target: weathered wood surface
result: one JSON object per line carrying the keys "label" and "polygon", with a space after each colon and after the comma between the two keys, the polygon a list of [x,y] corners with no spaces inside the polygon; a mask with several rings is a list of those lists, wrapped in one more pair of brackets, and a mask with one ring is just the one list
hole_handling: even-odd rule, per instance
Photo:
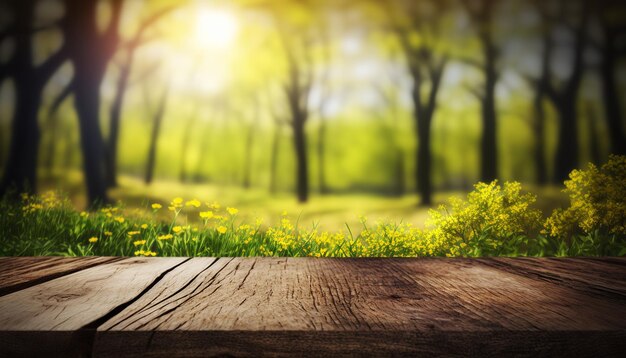
{"label": "weathered wood surface", "polygon": [[121,259],[117,257],[75,257],[71,258],[61,257],[0,257],[0,296],[40,283],[103,263]]}
{"label": "weathered wood surface", "polygon": [[[626,352],[626,258],[583,258],[397,259],[217,258],[126,258],[118,260],[107,258],[64,259],[52,258],[0,258],[0,287],[15,287],[11,272],[19,273],[23,289],[0,296],[0,356],[47,355],[141,356],[274,355],[332,355],[379,354],[482,355],[486,354],[619,356]],[[41,277],[49,277],[52,262],[74,268],[60,271],[62,276],[41,281]],[[86,268],[77,268],[82,260]]]}

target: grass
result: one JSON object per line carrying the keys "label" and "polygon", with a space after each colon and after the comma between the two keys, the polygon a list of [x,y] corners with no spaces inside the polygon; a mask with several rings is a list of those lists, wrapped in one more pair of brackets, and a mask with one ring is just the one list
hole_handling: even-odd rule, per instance
{"label": "grass", "polygon": [[[70,195],[60,195],[52,191],[40,196],[22,195],[22,201],[0,199],[0,255],[93,255],[138,256],[294,256],[374,257],[479,256],[543,256],[626,255],[626,156],[612,156],[601,168],[591,165],[585,170],[573,170],[563,192],[550,188],[529,191],[516,182],[499,183],[478,183],[464,198],[454,198],[432,210],[416,207],[417,198],[413,196],[395,198],[353,194],[345,195],[313,196],[307,205],[299,205],[286,193],[271,198],[265,190],[159,182],[147,187],[134,178],[123,177],[119,188],[111,191],[118,204],[91,212],[76,210],[81,204],[79,178],[68,176],[65,185]],[[439,193],[434,200],[441,202],[448,193]],[[222,207],[217,201],[230,204]]]}
{"label": "grass", "polygon": [[[339,231],[349,226],[358,233],[361,229],[360,216],[366,216],[370,222],[378,221],[411,223],[417,227],[423,227],[428,217],[429,207],[418,206],[419,197],[413,193],[399,197],[362,193],[317,195],[314,191],[307,204],[298,203],[291,192],[280,192],[272,195],[264,188],[244,189],[238,186],[228,186],[208,184],[192,184],[173,181],[161,180],[147,186],[138,178],[130,176],[120,176],[118,187],[110,191],[110,196],[115,202],[122,203],[124,212],[130,213],[137,209],[144,211],[151,203],[159,203],[165,206],[173,197],[200,198],[209,202],[218,201],[241,209],[238,220],[252,222],[258,217],[263,218],[263,228],[280,224],[283,211],[298,219],[300,226],[309,228],[314,225],[320,230]],[[80,171],[74,171],[43,182],[43,191],[59,188],[68,193],[74,207],[84,211],[86,204]],[[567,206],[568,200],[559,187],[528,187],[531,192],[539,193],[536,207],[548,215],[553,209]],[[442,191],[435,193],[433,207],[446,203],[449,197],[467,195],[462,191]],[[180,222],[194,223],[200,221],[196,215],[182,212],[179,217]],[[158,220],[170,220],[167,211],[157,214]]]}
{"label": "grass", "polygon": [[[114,198],[126,198],[128,207],[122,203],[93,212],[79,211],[68,197],[49,192],[41,196],[23,196],[22,202],[0,201],[0,256],[56,255],[73,256],[101,255],[106,256],[236,256],[395,257],[466,256],[623,255],[623,241],[598,235],[580,235],[566,241],[518,228],[516,232],[494,231],[493,226],[482,226],[476,236],[469,235],[461,240],[457,234],[450,236],[444,229],[452,222],[458,223],[460,216],[441,216],[436,228],[424,229],[408,221],[375,220],[353,214],[358,208],[370,215],[377,212],[382,218],[409,212],[412,217],[433,217],[434,212],[429,213],[425,208],[415,209],[415,198],[375,198],[357,195],[314,198],[310,204],[298,207],[290,197],[271,201],[264,193],[252,191],[245,192],[232,188],[219,191],[215,186],[187,186],[160,182],[146,189],[129,178],[123,178],[122,188],[113,192]],[[214,201],[185,200],[182,196],[166,201],[165,192],[183,193],[187,199],[205,194],[210,198],[221,196],[238,203],[237,208],[223,206]],[[324,230],[311,218],[329,218],[331,230]],[[337,229],[338,222],[350,214],[355,218]],[[492,190],[484,200],[492,201],[500,193]],[[494,216],[508,208],[493,207]],[[262,214],[245,210],[262,207]],[[467,221],[462,227],[475,227],[476,223]],[[291,208],[296,214],[285,213],[284,207]],[[271,221],[262,215],[272,216]]]}

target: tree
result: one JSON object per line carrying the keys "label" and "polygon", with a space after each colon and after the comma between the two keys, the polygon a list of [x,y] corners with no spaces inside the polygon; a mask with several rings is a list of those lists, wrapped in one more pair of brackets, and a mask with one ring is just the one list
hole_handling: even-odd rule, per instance
{"label": "tree", "polygon": [[296,194],[299,202],[307,202],[309,194],[309,172],[305,126],[309,118],[309,98],[314,76],[311,49],[312,44],[311,35],[307,27],[293,25],[289,23],[275,11],[273,11],[273,19],[285,53],[287,62],[287,78],[284,84],[284,91],[290,115],[289,123],[293,134],[293,143],[296,160]]}
{"label": "tree", "polygon": [[[399,115],[400,107],[397,84],[401,81],[395,76],[390,76],[390,86],[383,86],[379,84],[374,85],[384,104],[385,111],[380,111],[379,117],[383,125],[382,133],[392,146],[391,150],[393,157],[393,180],[392,191],[395,195],[400,196],[404,195],[406,189],[405,176],[405,151],[399,142],[398,135],[400,132],[399,126],[400,114]],[[392,118],[390,124],[387,120],[389,116]]]}
{"label": "tree", "polygon": [[[169,82],[165,87],[161,95],[156,108],[152,114],[153,124],[151,132],[149,145],[146,164],[146,168],[144,180],[145,184],[150,184],[154,177],[154,173],[156,162],[158,144],[158,140],[160,135],[163,120],[166,110],[170,87]],[[146,107],[150,107],[148,103],[147,93],[145,93],[146,97]]]}
{"label": "tree", "polygon": [[545,158],[545,128],[546,116],[544,104],[547,94],[548,86],[550,86],[551,76],[550,66],[554,49],[554,42],[552,38],[553,25],[550,14],[545,2],[538,0],[533,2],[533,6],[539,15],[540,19],[539,31],[541,35],[541,40],[542,46],[540,58],[539,74],[537,76],[525,75],[525,77],[534,91],[533,106],[533,111],[534,117],[531,123],[535,143],[533,153],[533,161],[535,166],[536,180],[537,184],[544,185],[548,182],[547,164]]}
{"label": "tree", "polygon": [[482,61],[477,61],[470,59],[462,59],[466,63],[471,65],[482,71],[484,78],[484,83],[480,89],[476,88],[472,89],[472,93],[478,98],[481,104],[482,133],[481,144],[481,164],[480,179],[484,182],[489,182],[498,178],[498,163],[497,132],[496,87],[499,76],[498,64],[500,56],[494,37],[494,17],[497,0],[461,0],[477,33],[482,53]]}
{"label": "tree", "polygon": [[15,38],[15,46],[12,56],[8,62],[0,66],[0,79],[9,77],[13,79],[16,99],[12,122],[11,142],[4,174],[0,186],[0,196],[4,195],[10,190],[17,192],[35,192],[36,186],[36,172],[40,139],[40,130],[38,122],[38,113],[42,100],[42,93],[45,85],[67,58],[67,47],[63,46],[47,58],[43,63],[38,65],[34,65],[33,40],[33,33],[58,24],[56,23],[38,29],[34,28],[36,3],[32,1],[15,1],[8,4],[9,10],[13,12],[14,20],[12,24],[1,37],[9,36]]}
{"label": "tree", "polygon": [[79,120],[82,153],[88,200],[92,205],[106,203],[108,199],[106,192],[105,167],[105,148],[100,126],[100,88],[109,62],[117,50],[120,40],[118,29],[122,10],[123,0],[110,0],[110,18],[102,33],[99,29],[97,18],[98,2],[91,0],[67,0],[66,19],[63,29],[69,56],[74,68],[73,88],[75,96],[74,104]]}
{"label": "tree", "polygon": [[[390,20],[392,30],[396,35],[401,46],[412,82],[411,98],[414,106],[413,116],[415,123],[415,132],[418,143],[416,153],[416,181],[418,192],[421,198],[421,205],[432,205],[432,170],[431,129],[436,107],[441,82],[448,59],[447,53],[439,48],[438,43],[441,39],[441,22],[447,10],[447,2],[439,1],[427,1],[417,2],[401,0],[386,3],[386,10]],[[420,41],[413,40],[416,35],[420,37]]]}
{"label": "tree", "polygon": [[616,82],[618,62],[626,55],[626,45],[623,39],[626,35],[626,13],[622,1],[607,0],[596,2],[593,9],[595,14],[599,21],[602,37],[602,41],[593,41],[592,44],[598,51],[601,57],[600,75],[602,90],[602,99],[603,103],[611,140],[610,153],[626,155],[626,138],[624,132],[623,115],[620,100],[619,90]]}
{"label": "tree", "polygon": [[563,26],[571,31],[573,37],[572,56],[572,69],[569,75],[562,82],[560,86],[555,86],[553,79],[546,82],[546,93],[557,111],[559,119],[558,141],[555,160],[555,182],[561,182],[568,179],[570,172],[578,166],[578,121],[577,104],[578,94],[582,81],[584,69],[584,52],[586,45],[588,17],[588,5],[586,0],[579,1],[561,1],[557,14],[552,17],[561,21]]}
{"label": "tree", "polygon": [[[107,139],[105,169],[107,187],[113,187],[117,186],[117,167],[118,147],[120,127],[120,122],[125,94],[129,86],[129,81],[135,54],[138,49],[150,39],[145,35],[150,27],[154,26],[157,22],[177,7],[170,6],[156,11],[141,22],[134,35],[120,46],[125,50],[124,56],[119,65],[119,76],[116,85],[116,92],[110,110],[109,134]],[[149,69],[142,77],[151,72]]]}

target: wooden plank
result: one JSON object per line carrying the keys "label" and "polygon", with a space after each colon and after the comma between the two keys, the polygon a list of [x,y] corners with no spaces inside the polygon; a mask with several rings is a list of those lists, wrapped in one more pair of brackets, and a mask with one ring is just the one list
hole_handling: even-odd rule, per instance
{"label": "wooden plank", "polygon": [[59,277],[104,263],[120,260],[122,258],[116,257],[0,257],[0,296],[48,281],[53,279]]}
{"label": "wooden plank", "polygon": [[[603,353],[610,354],[625,348],[626,334],[626,300],[604,299],[569,287],[503,270],[475,260],[465,259],[322,259],[293,258],[218,259],[195,258],[177,267],[143,296],[99,327],[93,353],[105,356],[123,351],[131,356],[135,354],[165,355],[183,351],[185,355],[226,354],[285,353],[285,347],[305,352],[352,354],[367,352],[371,344],[378,347],[403,347],[393,353],[429,353],[428,346],[445,344],[450,336],[491,353],[533,353],[538,346],[558,353],[568,345],[577,342],[603,342]],[[486,339],[504,332],[499,341]],[[594,340],[579,340],[582,335]],[[506,350],[507,344],[515,349]]]}
{"label": "wooden plank", "polygon": [[[90,336],[81,330],[90,329],[129,304],[163,276],[168,271],[187,260],[183,258],[163,258],[156,260],[145,258],[128,258],[123,260],[100,265],[71,274],[0,297],[0,352],[7,352],[11,355],[22,355],[54,353],[60,355],[84,354],[83,348],[90,351]],[[34,338],[38,344],[31,344]]]}
{"label": "wooden plank", "polygon": [[546,281],[603,297],[616,297],[620,299],[626,299],[626,267],[605,261],[576,258],[492,258],[488,259],[478,259],[483,263],[510,272]]}
{"label": "wooden plank", "polygon": [[[626,343],[623,332],[607,331],[518,331],[513,333],[505,331],[474,332],[434,331],[425,332],[413,331],[217,331],[108,331],[104,342],[99,332],[94,356],[103,357],[227,357],[252,357],[267,356],[290,357],[353,357],[358,356],[407,357],[510,357],[621,357],[626,350]],[[121,341],[130,343],[122,346]]]}

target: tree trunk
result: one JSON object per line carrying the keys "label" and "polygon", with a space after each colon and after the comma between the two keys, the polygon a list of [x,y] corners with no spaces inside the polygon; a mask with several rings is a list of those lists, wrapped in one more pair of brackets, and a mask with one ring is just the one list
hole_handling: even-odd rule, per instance
{"label": "tree trunk", "polygon": [[163,119],[165,113],[169,89],[169,85],[164,91],[161,97],[156,111],[154,115],[154,121],[152,130],[150,140],[146,165],[145,184],[150,184],[153,180],[156,161],[157,147]]}
{"label": "tree trunk", "polygon": [[325,171],[325,148],[326,126],[326,122],[323,117],[320,117],[320,124],[318,130],[317,155],[318,153],[318,170],[319,190],[320,194],[324,194],[328,193],[328,189],[326,184]]}
{"label": "tree trunk", "polygon": [[270,157],[270,169],[269,190],[271,194],[276,193],[277,189],[277,179],[278,157],[280,145],[280,136],[281,128],[280,124],[276,124],[273,137],[272,142]]}
{"label": "tree trunk", "polygon": [[116,88],[115,96],[110,111],[110,127],[106,151],[106,183],[109,188],[117,186],[117,168],[118,148],[121,114],[125,95],[128,84],[132,60],[132,54],[128,54],[129,58],[127,64],[122,66]]}
{"label": "tree trunk", "polygon": [[4,196],[9,190],[15,190],[14,194],[22,192],[34,193],[36,189],[36,173],[40,141],[40,130],[38,122],[38,111],[41,105],[43,89],[48,80],[62,63],[65,58],[64,53],[60,50],[52,55],[38,67],[33,66],[33,52],[32,29],[34,25],[35,5],[32,1],[24,1],[11,4],[15,10],[15,48],[14,53],[7,65],[11,65],[13,72],[9,74],[13,79],[15,91],[15,107],[12,120],[11,139],[7,161],[0,186],[0,197]]}
{"label": "tree trunk", "polygon": [[14,194],[26,192],[31,193],[36,192],[36,171],[40,138],[40,130],[38,124],[38,111],[41,101],[41,87],[31,81],[18,78],[15,82],[16,90],[16,106],[12,123],[11,142],[5,172],[0,189],[0,196],[14,190]]}
{"label": "tree trunk", "polygon": [[69,49],[69,55],[74,67],[74,80],[75,106],[79,119],[84,170],[87,188],[88,199],[90,204],[101,205],[107,203],[105,167],[106,151],[100,127],[100,88],[109,61],[116,51],[119,43],[118,29],[122,10],[123,0],[110,0],[111,7],[109,22],[102,32],[98,25],[98,5],[96,1],[73,0],[66,0],[66,18],[63,25],[65,40]]}
{"label": "tree trunk", "polygon": [[430,148],[431,143],[430,138],[431,119],[430,116],[422,115],[423,118],[416,118],[418,131],[418,143],[416,157],[417,161],[416,166],[416,173],[418,193],[421,195],[421,205],[428,206],[432,204],[431,170],[431,164],[432,154]]}
{"label": "tree trunk", "polygon": [[606,44],[602,56],[601,76],[602,92],[602,98],[611,140],[610,152],[614,154],[626,155],[626,139],[624,135],[624,131],[619,96],[619,91],[616,84],[616,73],[615,69],[616,65],[616,55],[613,46],[614,46],[612,36],[607,34]]}
{"label": "tree trunk", "polygon": [[555,180],[560,183],[568,179],[570,171],[577,167],[579,155],[578,154],[578,127],[577,104],[578,94],[582,79],[584,68],[584,60],[583,55],[586,44],[588,13],[586,3],[584,3],[581,22],[575,30],[575,37],[573,63],[571,74],[567,80],[565,86],[558,95],[552,95],[554,104],[559,114],[560,119],[558,140],[555,163]]}
{"label": "tree trunk", "polygon": [[495,50],[492,45],[490,39],[485,39],[483,42],[485,61],[485,80],[484,97],[482,100],[482,123],[481,154],[481,181],[488,183],[498,178],[497,151],[497,117],[495,92],[497,77],[495,61]]}
{"label": "tree trunk", "polygon": [[557,147],[555,163],[555,180],[560,183],[568,179],[570,171],[577,167],[578,149],[578,139],[577,141],[578,129],[576,103],[574,98],[568,97],[561,100],[558,104],[557,108],[559,115],[558,147]]}
{"label": "tree trunk", "polygon": [[[108,203],[108,199],[106,193],[105,170],[105,150],[99,122],[100,96],[100,86],[104,70],[103,66],[100,66],[80,63],[82,64],[77,64],[77,69],[75,77],[76,85],[75,99],[74,103],[79,119],[84,171],[87,187],[87,191],[89,203],[99,205]],[[87,67],[82,69],[81,65]]]}
{"label": "tree trunk", "polygon": [[299,202],[303,203],[307,201],[309,192],[308,175],[308,167],[306,149],[306,140],[304,130],[304,124],[305,120],[300,113],[293,119],[293,134],[294,146],[296,157],[296,193]]}
{"label": "tree trunk", "polygon": [[547,167],[545,159],[545,111],[543,105],[543,95],[538,91],[536,94],[534,101],[534,109],[535,117],[533,123],[533,133],[535,142],[533,154],[535,167],[536,181],[538,185],[544,185],[548,183]]}
{"label": "tree trunk", "polygon": [[602,162],[602,157],[600,148],[598,128],[598,120],[593,103],[589,101],[585,103],[586,116],[588,129],[590,154],[591,162],[599,166]]}

